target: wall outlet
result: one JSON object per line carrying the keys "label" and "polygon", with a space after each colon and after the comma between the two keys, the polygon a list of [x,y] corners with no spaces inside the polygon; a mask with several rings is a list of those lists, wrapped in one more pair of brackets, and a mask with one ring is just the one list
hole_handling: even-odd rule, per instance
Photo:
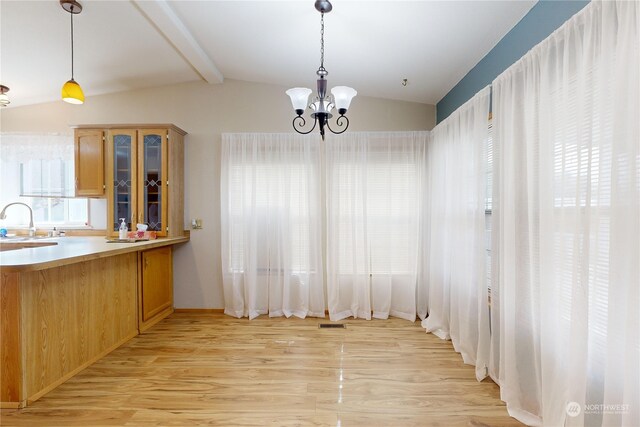
{"label": "wall outlet", "polygon": [[191,222],[192,229],[202,229],[202,220],[200,219],[192,219]]}

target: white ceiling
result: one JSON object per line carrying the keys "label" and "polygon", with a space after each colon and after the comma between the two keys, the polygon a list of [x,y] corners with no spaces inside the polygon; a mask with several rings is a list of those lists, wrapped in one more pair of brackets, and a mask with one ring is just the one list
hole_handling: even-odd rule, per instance
{"label": "white ceiling", "polygon": [[[320,15],[313,7],[314,0],[270,1],[187,1],[145,0],[117,1],[81,0],[84,12],[74,17],[75,37],[75,79],[82,85],[86,96],[200,80],[218,85],[225,78],[276,84],[287,87],[302,86],[315,88],[315,72],[319,65],[319,37]],[[375,1],[333,0],[334,10],[325,16],[325,66],[329,72],[329,86],[340,85],[352,86],[362,95],[435,104],[530,10],[536,0],[506,1]],[[69,17],[56,0],[36,1],[0,0],[0,83],[10,87],[11,106],[59,100],[61,85],[70,78],[70,38]],[[404,77],[410,82],[405,88],[400,84]]]}

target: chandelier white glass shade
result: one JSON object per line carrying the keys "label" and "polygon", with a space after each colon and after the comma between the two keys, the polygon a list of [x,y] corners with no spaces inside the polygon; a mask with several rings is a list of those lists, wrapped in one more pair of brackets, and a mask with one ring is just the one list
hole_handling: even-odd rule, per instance
{"label": "chandelier white glass shade", "polygon": [[10,89],[6,86],[2,85],[0,85],[0,106],[5,107],[10,103],[10,99],[9,98],[6,94]]}
{"label": "chandelier white glass shade", "polygon": [[294,109],[298,115],[301,115],[307,107],[307,104],[309,96],[312,92],[312,90],[307,88],[293,88],[286,91],[286,93],[291,99],[292,104]]}
{"label": "chandelier white glass shade", "polygon": [[[328,72],[324,67],[324,14],[332,11],[332,4],[327,0],[316,0],[315,7],[321,14],[321,57],[320,66],[317,71],[317,94],[309,104],[309,100],[312,90],[307,88],[293,88],[286,91],[291,100],[294,111],[297,115],[293,120],[293,127],[296,132],[303,134],[311,133],[318,125],[323,141],[326,129],[335,134],[345,133],[349,125],[349,119],[345,116],[353,98],[357,95],[357,91],[352,88],[344,86],[337,86],[331,89],[331,94],[327,95],[327,78]],[[308,107],[310,114],[314,121],[313,127],[306,131],[302,130],[306,124],[303,114]],[[339,115],[336,121],[337,128],[335,130],[331,128],[329,121],[333,116],[331,112],[335,107]]]}
{"label": "chandelier white glass shade", "polygon": [[339,112],[343,109],[345,113],[348,109],[353,98],[357,95],[357,91],[352,88],[344,86],[337,86],[333,88],[332,87],[331,92],[333,96],[335,105]]}
{"label": "chandelier white glass shade", "polygon": [[83,104],[85,99],[81,86],[74,80],[74,45],[73,16],[75,14],[79,14],[82,10],[81,4],[74,0],[60,0],[60,4],[64,10],[70,13],[71,19],[71,79],[64,84],[61,90],[61,96],[64,102],[75,104]]}

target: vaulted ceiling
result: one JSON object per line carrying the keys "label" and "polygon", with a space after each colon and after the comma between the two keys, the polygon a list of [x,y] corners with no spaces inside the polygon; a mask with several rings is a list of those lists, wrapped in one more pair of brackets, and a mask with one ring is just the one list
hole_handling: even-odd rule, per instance
{"label": "vaulted ceiling", "polygon": [[[222,84],[225,78],[280,85],[314,87],[320,53],[320,14],[314,9],[313,0],[274,1],[190,1],[147,0],[117,1],[81,0],[84,12],[74,17],[75,37],[75,79],[82,85],[86,96],[200,80],[213,84]],[[354,87],[362,95],[435,104],[536,4],[534,0],[510,1],[375,1],[333,0],[333,11],[325,16],[325,61],[330,86],[345,85]],[[0,1],[0,83],[10,87],[11,106],[59,100],[61,86],[70,76],[70,32],[69,17],[56,0],[30,1]],[[406,77],[407,87],[401,84]]]}

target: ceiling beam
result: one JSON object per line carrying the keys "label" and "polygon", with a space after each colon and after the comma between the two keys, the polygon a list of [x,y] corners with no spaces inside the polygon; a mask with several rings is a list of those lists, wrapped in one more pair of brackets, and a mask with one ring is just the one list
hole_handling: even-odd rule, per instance
{"label": "ceiling beam", "polygon": [[166,0],[157,0],[153,1],[145,0],[130,0],[150,22],[167,40],[177,51],[194,69],[204,80],[211,84],[222,83],[224,79],[222,74],[214,63],[198,43],[189,30],[176,14]]}

